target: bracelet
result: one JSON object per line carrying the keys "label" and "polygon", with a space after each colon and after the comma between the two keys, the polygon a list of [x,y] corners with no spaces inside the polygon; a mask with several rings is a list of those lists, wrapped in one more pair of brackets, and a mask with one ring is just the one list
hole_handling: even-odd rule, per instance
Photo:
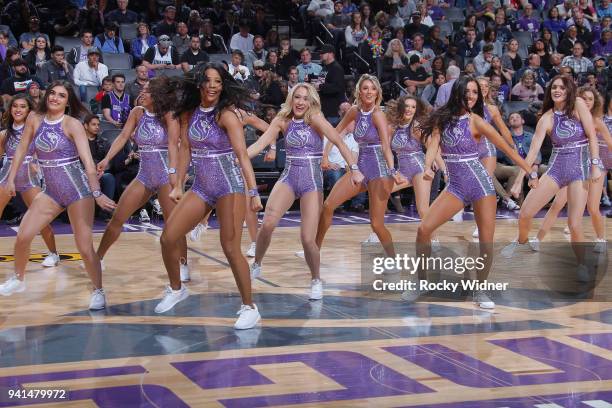
{"label": "bracelet", "polygon": [[397,169],[393,167],[392,168],[388,168],[388,171],[391,176],[395,176],[397,173]]}
{"label": "bracelet", "polygon": [[259,196],[259,193],[257,188],[253,188],[248,190],[248,194],[250,197],[254,197]]}
{"label": "bracelet", "polygon": [[270,150],[272,150],[276,151],[277,149],[276,144],[271,144],[270,146]]}

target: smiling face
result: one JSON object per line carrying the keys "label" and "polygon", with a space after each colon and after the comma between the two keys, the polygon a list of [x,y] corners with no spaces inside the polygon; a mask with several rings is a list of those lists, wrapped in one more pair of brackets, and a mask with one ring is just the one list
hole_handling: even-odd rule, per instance
{"label": "smiling face", "polygon": [[10,113],[12,117],[15,124],[19,124],[24,123],[28,114],[30,110],[27,101],[24,99],[15,99],[11,105]]}
{"label": "smiling face", "polygon": [[486,99],[488,95],[489,91],[489,81],[484,79],[479,79],[478,82],[480,86],[482,95],[483,95],[483,99]]}
{"label": "smiling face", "polygon": [[405,101],[405,107],[402,119],[402,123],[409,123],[414,117],[416,113],[417,105],[416,101],[414,99],[410,98]]}
{"label": "smiling face", "polygon": [[201,99],[208,107],[218,104],[223,87],[222,77],[216,69],[209,68],[204,73],[206,78],[200,87]]}
{"label": "smiling face", "polygon": [[477,83],[475,81],[471,81],[467,83],[466,88],[465,94],[464,96],[466,104],[470,110],[472,110],[476,104],[478,100],[479,92]]}
{"label": "smiling face", "polygon": [[565,102],[567,98],[567,89],[561,78],[557,78],[551,85],[551,96],[554,103],[556,104]]}
{"label": "smiling face", "polygon": [[148,110],[151,110],[153,103],[153,102],[149,88],[149,83],[148,83],[143,86],[143,87],[141,91],[138,100],[139,98],[139,103]]}
{"label": "smiling face", "polygon": [[65,112],[66,108],[68,104],[68,90],[64,86],[60,85],[56,85],[47,92],[46,97],[46,102],[47,108],[49,112],[54,113]]}
{"label": "smiling face", "polygon": [[592,110],[594,105],[595,105],[595,95],[590,91],[584,91],[581,96],[583,100],[584,100],[586,105],[590,112]]}
{"label": "smiling face", "polygon": [[378,97],[378,90],[374,83],[370,80],[364,80],[361,84],[359,90],[359,97],[363,106],[371,108],[375,103]]}
{"label": "smiling face", "polygon": [[292,98],[292,112],[295,118],[299,119],[303,117],[310,107],[310,100],[309,96],[308,91],[305,86],[299,86],[294,90]]}

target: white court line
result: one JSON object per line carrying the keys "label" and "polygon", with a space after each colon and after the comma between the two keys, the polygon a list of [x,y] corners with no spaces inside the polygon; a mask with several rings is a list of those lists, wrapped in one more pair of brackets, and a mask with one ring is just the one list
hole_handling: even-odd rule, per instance
{"label": "white court line", "polygon": [[612,408],[612,404],[608,402],[601,400],[591,400],[587,401],[582,401],[582,403],[594,408]]}

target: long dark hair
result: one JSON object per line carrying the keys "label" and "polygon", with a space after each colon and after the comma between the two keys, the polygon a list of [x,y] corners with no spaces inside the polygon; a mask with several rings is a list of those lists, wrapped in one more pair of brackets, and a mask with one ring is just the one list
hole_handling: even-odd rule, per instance
{"label": "long dark hair", "polygon": [[178,100],[173,81],[169,78],[165,76],[161,76],[150,79],[148,85],[153,105],[152,111],[156,116],[158,120],[162,121],[164,115],[168,112],[174,111],[178,104]]}
{"label": "long dark hair", "polygon": [[7,111],[2,115],[2,126],[7,129],[7,136],[11,136],[14,131],[13,129],[14,119],[11,113],[13,103],[18,100],[25,100],[28,106],[28,109],[31,113],[32,109],[33,111],[34,105],[32,101],[25,93],[19,93],[11,97],[8,107]]}
{"label": "long dark hair", "polygon": [[577,89],[574,79],[567,75],[560,74],[556,76],[551,80],[546,88],[541,113],[542,115],[549,110],[554,108],[554,104],[551,93],[552,91],[552,86],[555,81],[559,79],[561,80],[566,89],[566,97],[564,111],[565,115],[572,117],[574,112]]}
{"label": "long dark hair", "polygon": [[42,115],[46,114],[48,110],[48,101],[51,89],[60,86],[65,88],[67,92],[68,98],[66,109],[65,113],[79,120],[85,117],[90,112],[79,100],[73,88],[73,86],[70,82],[63,80],[54,80],[47,88],[44,99],[37,108],[37,112]]}
{"label": "long dark hair", "polygon": [[[472,112],[477,114],[482,117],[484,114],[484,103],[481,90],[477,80],[470,76],[462,76],[453,83],[449,99],[446,104],[434,111],[428,116],[424,120],[419,126],[422,133],[423,142],[424,144],[436,128],[442,131],[445,126],[454,126],[458,117],[467,112]],[[468,105],[466,96],[467,86],[469,82],[474,82],[478,89],[478,98],[474,107],[471,110]]]}
{"label": "long dark hair", "polygon": [[242,109],[248,112],[253,110],[250,104],[253,100],[248,90],[236,81],[221,64],[209,62],[209,63],[200,64],[182,78],[174,78],[173,84],[179,92],[179,97],[177,107],[175,110],[176,115],[178,116],[185,112],[190,112],[197,108],[201,103],[200,87],[207,81],[206,71],[210,69],[215,69],[220,76],[222,81],[222,89],[217,107],[218,113],[229,107],[233,107],[237,109]]}
{"label": "long dark hair", "polygon": [[413,100],[416,104],[416,110],[413,118],[409,126],[411,130],[416,120],[419,122],[425,113],[425,106],[421,99],[411,95],[405,95],[393,100],[388,101],[385,105],[385,113],[389,123],[396,127],[400,125],[403,118],[407,103],[408,100]]}

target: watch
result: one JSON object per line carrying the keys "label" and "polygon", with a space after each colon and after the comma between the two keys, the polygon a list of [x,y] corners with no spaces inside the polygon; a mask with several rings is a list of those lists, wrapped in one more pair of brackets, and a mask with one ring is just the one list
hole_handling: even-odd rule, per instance
{"label": "watch", "polygon": [[92,196],[95,198],[97,198],[101,196],[102,194],[100,190],[94,190],[96,191],[92,191]]}
{"label": "watch", "polygon": [[533,172],[529,173],[529,178],[530,180],[534,180],[538,179],[538,173],[535,171],[531,171]]}
{"label": "watch", "polygon": [[601,159],[597,158],[592,158],[590,161],[591,165],[594,165],[600,167],[602,166],[602,162]]}
{"label": "watch", "polygon": [[356,164],[352,164],[349,166],[350,170],[358,171],[359,169],[358,165]]}
{"label": "watch", "polygon": [[170,167],[172,168],[168,168],[168,174],[176,174],[177,171],[176,168]]}
{"label": "watch", "polygon": [[271,144],[270,146],[270,150],[275,150],[273,151],[277,150],[276,144]]}
{"label": "watch", "polygon": [[259,196],[259,193],[257,188],[253,188],[248,190],[248,194],[250,197],[254,197]]}

